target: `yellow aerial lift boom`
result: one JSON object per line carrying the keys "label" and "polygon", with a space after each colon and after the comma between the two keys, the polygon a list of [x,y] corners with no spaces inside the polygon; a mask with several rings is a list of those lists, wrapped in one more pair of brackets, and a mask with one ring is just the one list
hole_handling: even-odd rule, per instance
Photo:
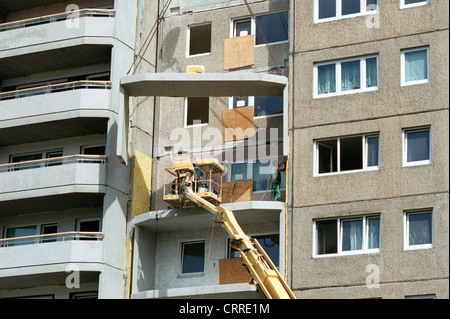
{"label": "yellow aerial lift boom", "polygon": [[[175,161],[175,166],[171,171],[172,175],[176,176],[176,180],[172,184],[175,188],[174,194],[165,194],[163,199],[172,204],[177,203],[181,206],[198,205],[215,215],[215,220],[220,223],[227,232],[231,238],[230,245],[231,247],[240,251],[242,263],[248,271],[251,279],[250,283],[257,285],[268,299],[295,299],[295,296],[271,260],[256,239],[251,238],[245,234],[239,225],[232,211],[224,207],[215,204],[220,203],[220,197],[215,195],[212,191],[211,187],[212,175],[219,174],[221,183],[221,175],[226,173],[226,168],[215,159],[203,159],[194,164],[192,160],[185,160]],[[207,177],[211,178],[209,186],[206,192],[194,192],[196,180],[195,166],[206,173]]]}

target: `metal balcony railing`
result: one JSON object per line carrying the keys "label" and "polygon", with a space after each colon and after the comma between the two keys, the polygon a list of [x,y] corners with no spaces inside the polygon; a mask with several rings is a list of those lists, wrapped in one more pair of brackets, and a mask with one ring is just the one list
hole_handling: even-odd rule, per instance
{"label": "metal balcony railing", "polygon": [[7,92],[0,93],[0,101],[20,98],[53,93],[68,91],[79,89],[110,89],[113,84],[109,81],[95,81],[81,80],[83,81],[78,81],[61,83],[49,85],[30,88]]}
{"label": "metal balcony railing", "polygon": [[116,11],[112,9],[81,9],[83,10],[78,10],[50,15],[43,16],[27,19],[0,24],[0,32],[29,27],[39,25],[57,22],[76,18],[89,17],[114,17]]}
{"label": "metal balcony railing", "polygon": [[5,164],[0,165],[0,173],[4,172],[17,171],[22,170],[39,168],[70,164],[75,163],[80,163],[105,164],[107,160],[107,156],[101,155],[70,155],[72,156],[67,156],[36,160]]}
{"label": "metal balcony railing", "polygon": [[103,240],[104,236],[104,232],[86,232],[75,231],[71,232],[67,232],[50,234],[29,236],[9,238],[0,239],[0,247],[6,247],[38,244],[55,242],[59,242],[79,240],[92,240],[99,241]]}

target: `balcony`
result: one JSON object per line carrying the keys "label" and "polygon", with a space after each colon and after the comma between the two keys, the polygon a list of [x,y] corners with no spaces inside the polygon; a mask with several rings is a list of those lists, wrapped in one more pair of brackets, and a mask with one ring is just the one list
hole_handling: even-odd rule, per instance
{"label": "balcony", "polygon": [[61,41],[66,41],[65,46],[70,46],[82,44],[111,44],[112,38],[114,34],[114,22],[115,10],[105,9],[84,9],[81,10],[37,17],[29,19],[0,24],[0,58],[16,55],[28,54],[33,52],[44,51],[62,47]]}
{"label": "balcony", "polygon": [[107,157],[98,155],[74,155],[68,156],[0,165],[0,210],[2,214],[22,213],[36,211],[44,211],[48,208],[59,209],[74,207],[84,207],[93,201],[97,203],[101,200],[106,190],[105,182]]}
{"label": "balcony", "polygon": [[[0,93],[0,129],[2,133],[0,139],[0,146],[34,142],[42,140],[100,133],[105,133],[106,125],[100,124],[107,121],[111,104],[111,82],[105,81],[77,81],[8,92]],[[50,125],[51,133],[47,127],[44,131],[41,125]]]}
{"label": "balcony", "polygon": [[67,232],[62,233],[14,238],[0,239],[0,286],[4,289],[14,289],[30,287],[30,282],[33,286],[48,285],[64,285],[66,277],[71,273],[68,270],[74,271],[74,264],[82,273],[80,277],[82,282],[98,281],[98,274],[102,271],[103,255],[103,233],[93,232]]}
{"label": "balcony", "polygon": [[[248,276],[242,273],[240,266],[234,271],[236,260],[232,260],[227,247],[228,236],[221,226],[213,221],[214,216],[204,209],[195,207],[162,210],[149,212],[135,217],[133,221],[135,228],[135,236],[134,263],[136,265],[133,276],[132,299],[167,298],[256,298],[260,297],[254,286],[248,284],[246,280]],[[284,273],[284,244],[285,240],[284,221],[284,202],[247,201],[227,204],[223,205],[234,212],[236,219],[246,233],[251,236],[275,234],[278,239],[277,255],[280,273]],[[204,270],[199,273],[184,273],[182,263],[182,246],[184,242],[204,242]],[[238,278],[227,279],[226,272],[230,273],[230,268],[233,273],[239,273]]]}

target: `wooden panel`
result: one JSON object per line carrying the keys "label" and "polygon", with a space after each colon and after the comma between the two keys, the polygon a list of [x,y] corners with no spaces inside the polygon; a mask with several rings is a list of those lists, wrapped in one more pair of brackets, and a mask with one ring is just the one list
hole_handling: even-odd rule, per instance
{"label": "wooden panel", "polygon": [[223,69],[227,70],[249,66],[254,64],[255,49],[254,51],[255,43],[255,35],[249,35],[247,36],[243,36],[226,39],[224,41],[224,65]]}
{"label": "wooden panel", "polygon": [[234,258],[230,259],[219,259],[219,284],[223,285],[225,284],[248,283],[249,274],[245,267],[241,263],[241,258]]}
{"label": "wooden panel", "polygon": [[223,138],[224,142],[226,142],[251,138],[255,134],[254,121],[254,106],[247,106],[234,109],[226,110],[222,111]]}
{"label": "wooden panel", "polygon": [[152,177],[152,158],[138,151],[135,151],[134,161],[133,180],[132,207],[132,215],[135,216],[148,212],[150,209],[151,185]]}
{"label": "wooden panel", "polygon": [[222,188],[222,203],[227,203],[247,201],[251,201],[252,199],[253,184],[253,180],[244,180],[240,181],[226,183],[223,183]]}

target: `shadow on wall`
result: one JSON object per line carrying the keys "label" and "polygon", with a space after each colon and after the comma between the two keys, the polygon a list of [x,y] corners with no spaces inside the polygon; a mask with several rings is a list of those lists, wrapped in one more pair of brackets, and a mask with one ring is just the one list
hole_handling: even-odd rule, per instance
{"label": "shadow on wall", "polygon": [[180,31],[180,27],[177,27],[170,30],[163,40],[163,48],[161,53],[164,58],[162,61],[161,72],[166,72],[164,71],[170,70],[173,72],[184,72],[178,65],[178,60],[174,57],[175,49],[179,43]]}

